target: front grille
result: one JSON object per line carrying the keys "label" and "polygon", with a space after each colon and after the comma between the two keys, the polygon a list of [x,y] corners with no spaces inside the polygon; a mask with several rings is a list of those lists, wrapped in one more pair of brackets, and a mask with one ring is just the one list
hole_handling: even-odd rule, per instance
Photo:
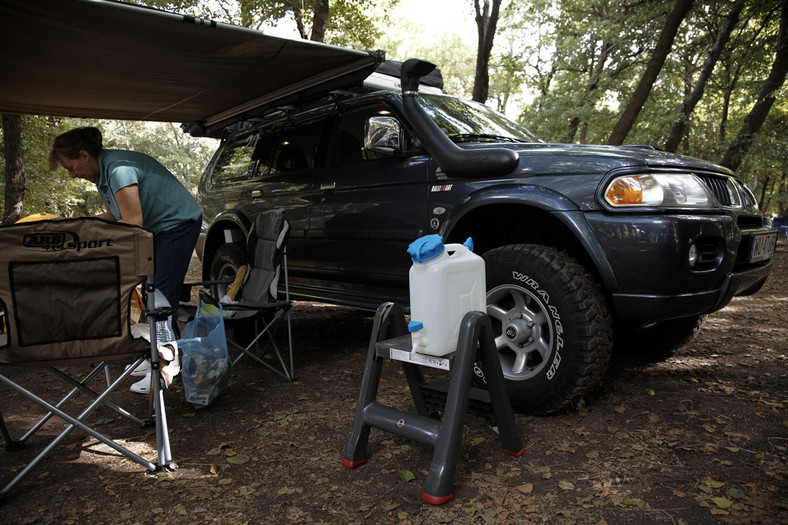
{"label": "front grille", "polygon": [[727,184],[728,178],[723,176],[719,176],[704,174],[696,174],[713,194],[720,204],[724,206],[731,206],[733,203],[726,184]]}

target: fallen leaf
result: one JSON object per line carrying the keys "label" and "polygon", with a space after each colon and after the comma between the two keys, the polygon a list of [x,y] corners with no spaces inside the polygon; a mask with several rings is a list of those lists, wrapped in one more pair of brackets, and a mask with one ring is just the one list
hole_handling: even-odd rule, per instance
{"label": "fallen leaf", "polygon": [[398,475],[399,479],[404,482],[408,482],[416,479],[413,473],[409,470],[399,470]]}
{"label": "fallen leaf", "polygon": [[250,459],[250,457],[245,455],[239,454],[236,455],[227,457],[226,460],[229,463],[234,464],[238,464],[238,465],[247,463]]}
{"label": "fallen leaf", "polygon": [[566,452],[574,454],[576,452],[575,448],[571,447],[569,443],[568,442],[564,442],[555,448],[559,451]]}
{"label": "fallen leaf", "polygon": [[590,452],[586,453],[586,457],[589,459],[597,459],[599,456],[599,452],[597,451],[588,451]]}
{"label": "fallen leaf", "polygon": [[486,441],[486,438],[482,437],[476,437],[471,440],[471,447],[477,446],[480,445]]}
{"label": "fallen leaf", "polygon": [[699,450],[706,453],[716,454],[718,452],[717,448],[713,446],[708,445],[706,446],[700,447]]}
{"label": "fallen leaf", "polygon": [[707,477],[703,479],[703,483],[707,486],[713,488],[719,488],[723,486],[724,486],[724,482],[714,480],[709,477]]}
{"label": "fallen leaf", "polygon": [[728,491],[728,495],[735,499],[742,499],[746,497],[745,493],[740,489],[736,488],[730,488]]}
{"label": "fallen leaf", "polygon": [[559,487],[564,490],[574,490],[575,487],[573,483],[570,482],[565,480],[561,480],[560,482],[559,480]]}
{"label": "fallen leaf", "polygon": [[731,501],[724,497],[716,497],[712,498],[712,500],[717,506],[723,509],[727,509],[728,508],[732,505]]}
{"label": "fallen leaf", "polygon": [[532,493],[533,489],[533,484],[531,483],[527,483],[517,487],[517,489],[521,492],[525,494],[529,494]]}
{"label": "fallen leaf", "polygon": [[216,464],[214,463],[213,462],[210,466],[210,473],[213,475],[218,475],[218,468]]}

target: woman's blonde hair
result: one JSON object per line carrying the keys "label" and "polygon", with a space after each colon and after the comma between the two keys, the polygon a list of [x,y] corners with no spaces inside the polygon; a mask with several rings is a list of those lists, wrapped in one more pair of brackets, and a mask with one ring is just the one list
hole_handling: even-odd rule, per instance
{"label": "woman's blonde hair", "polygon": [[98,128],[92,127],[82,127],[76,128],[59,135],[55,138],[49,155],[48,166],[51,171],[57,170],[60,166],[59,159],[76,159],[79,155],[80,151],[85,151],[97,159],[103,148],[103,140],[101,132]]}

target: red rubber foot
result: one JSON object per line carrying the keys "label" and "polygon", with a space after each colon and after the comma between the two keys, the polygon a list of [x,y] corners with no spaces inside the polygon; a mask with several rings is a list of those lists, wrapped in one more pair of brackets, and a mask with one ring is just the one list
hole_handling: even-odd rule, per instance
{"label": "red rubber foot", "polygon": [[342,464],[346,467],[350,469],[354,468],[361,465],[365,464],[367,460],[363,459],[355,461],[348,460],[347,458],[343,458],[342,460]]}
{"label": "red rubber foot", "polygon": [[515,452],[503,449],[502,452],[513,456],[518,457],[522,456],[525,452],[525,450],[524,445],[519,451]]}
{"label": "red rubber foot", "polygon": [[446,496],[438,497],[430,495],[426,493],[423,493],[422,496],[423,501],[433,505],[441,505],[453,499],[453,493]]}

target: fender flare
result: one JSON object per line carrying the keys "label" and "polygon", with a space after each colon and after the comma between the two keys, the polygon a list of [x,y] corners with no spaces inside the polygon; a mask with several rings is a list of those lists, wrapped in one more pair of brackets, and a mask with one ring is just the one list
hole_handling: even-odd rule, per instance
{"label": "fender flare", "polygon": [[450,238],[454,227],[462,221],[465,216],[474,211],[485,207],[509,204],[531,207],[550,214],[563,224],[587,253],[592,262],[605,290],[610,294],[620,288],[606,253],[598,241],[595,233],[585,217],[586,212],[565,196],[550,189],[535,185],[506,184],[498,186],[485,188],[471,194],[458,206],[453,208],[437,233],[446,238]]}

